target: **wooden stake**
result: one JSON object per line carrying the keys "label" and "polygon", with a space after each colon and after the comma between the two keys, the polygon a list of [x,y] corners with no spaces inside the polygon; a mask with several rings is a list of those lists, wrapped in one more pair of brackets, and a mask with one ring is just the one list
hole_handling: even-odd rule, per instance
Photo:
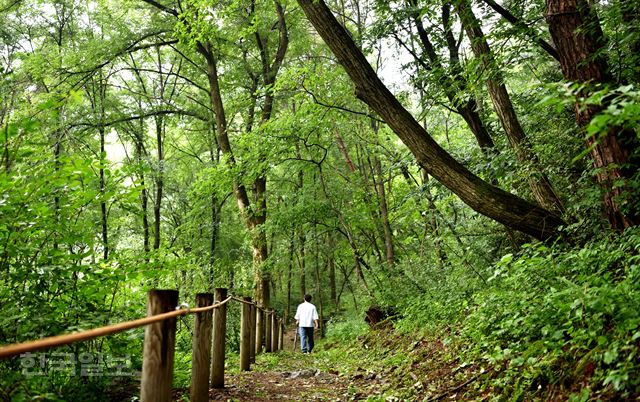
{"label": "wooden stake", "polygon": [[[250,371],[250,357],[251,337],[251,305],[246,303],[242,303],[241,314],[240,346],[240,371]],[[244,301],[251,302],[251,297],[243,297]]]}
{"label": "wooden stake", "polygon": [[284,319],[279,321],[279,334],[278,349],[280,350],[284,350],[284,334],[285,328],[284,323]]}
{"label": "wooden stake", "polygon": [[264,326],[264,311],[258,308],[256,312],[256,328],[255,351],[256,355],[261,353],[263,344],[265,324]]}
{"label": "wooden stake", "polygon": [[296,350],[298,335],[299,327],[296,326],[295,329],[294,335],[294,339],[292,351],[295,352]]}
{"label": "wooden stake", "polygon": [[250,355],[250,363],[255,363],[256,351],[256,331],[257,307],[255,304],[251,306],[251,332]]}
{"label": "wooden stake", "polygon": [[276,311],[272,312],[271,321],[272,334],[271,338],[272,346],[271,345],[272,352],[277,352],[278,350],[279,330],[278,319]]}
{"label": "wooden stake", "polygon": [[[226,304],[215,309],[213,319],[212,357],[211,362],[211,387],[216,388],[224,388],[225,347],[226,339],[226,318],[227,308]],[[225,300],[227,297],[227,288],[215,288],[215,301],[218,302]]]}
{"label": "wooden stake", "polygon": [[271,321],[271,316],[272,312],[270,311],[265,311],[264,315],[265,333],[265,352],[268,352],[267,353],[272,351],[271,346],[272,346],[271,339],[272,332],[271,327],[272,319]]}
{"label": "wooden stake", "polygon": [[[213,310],[195,314],[193,338],[192,365],[192,378],[190,402],[209,402],[209,397],[208,393],[209,387],[209,382],[211,351],[211,345],[213,317]],[[196,307],[205,307],[213,304],[214,296],[210,293],[200,293],[196,295]]]}
{"label": "wooden stake", "polygon": [[[172,385],[172,375],[175,347],[176,318],[171,318],[148,325],[145,330],[143,353],[143,365],[141,379],[141,388],[140,401],[145,402],[170,402],[172,397],[171,393]],[[173,311],[177,306],[179,293],[175,290],[154,290],[148,291],[147,316]]]}

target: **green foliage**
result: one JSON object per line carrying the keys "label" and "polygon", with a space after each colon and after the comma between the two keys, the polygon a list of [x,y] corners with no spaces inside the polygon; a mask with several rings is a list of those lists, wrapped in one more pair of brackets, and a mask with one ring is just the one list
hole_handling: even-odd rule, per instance
{"label": "green foliage", "polygon": [[[394,324],[404,336],[440,332],[447,341],[471,345],[468,355],[501,371],[493,386],[514,399],[537,393],[535,386],[585,380],[589,389],[574,392],[571,400],[586,401],[610,390],[624,396],[637,391],[637,231],[608,237],[601,211],[601,188],[594,184],[588,153],[573,114],[575,105],[601,107],[585,133],[597,140],[614,126],[638,135],[638,66],[637,1],[600,3],[601,23],[610,40],[607,50],[615,86],[592,88],[563,83],[556,64],[531,40],[544,35],[542,2],[505,3],[524,25],[498,22],[486,4],[474,3],[474,9],[491,28],[487,33],[519,118],[544,171],[565,202],[566,237],[585,247],[521,245],[531,240],[475,213],[416,165],[415,157],[367,107],[356,99],[351,82],[324,44],[313,35],[295,1],[282,0],[289,36],[289,48],[274,85],[266,85],[262,57],[273,57],[279,38],[273,1],[163,1],[164,11],[144,2],[101,0],[91,2],[24,0],[0,7],[4,23],[0,28],[0,325],[2,343],[18,342],[143,317],[146,291],[152,287],[180,289],[181,301],[191,304],[195,293],[228,286],[234,294],[250,295],[255,289],[256,268],[269,275],[271,306],[290,315],[302,291],[311,292],[328,323],[329,344],[345,343],[359,359],[357,338],[368,339],[363,313],[372,304],[393,307],[403,318]],[[401,1],[329,2],[357,43],[403,102],[451,155],[483,179],[530,200],[529,178],[539,170],[518,160],[505,137],[484,85],[486,73],[473,56],[454,60],[445,30],[450,29],[463,54],[471,53],[453,7],[446,26],[441,2],[420,0],[412,7]],[[76,379],[49,370],[47,376],[26,378],[15,360],[1,362],[0,389],[16,400],[87,400],[87,396],[130,386],[102,379]],[[143,334],[139,330],[59,349],[64,352],[130,356],[133,368],[139,370]],[[211,101],[210,68],[199,47],[208,46],[215,60],[233,155],[221,155]],[[179,320],[174,385],[189,385],[191,319]],[[477,112],[497,147],[489,153],[480,149],[456,106],[474,98]],[[253,227],[237,209],[238,186],[244,185],[253,207],[266,196],[266,223]],[[407,23],[417,9],[442,65],[427,60],[420,38]],[[229,308],[227,348],[234,366],[238,349],[239,309]],[[620,203],[630,210],[639,210],[640,173],[635,172]],[[255,234],[265,234],[269,259],[253,266]],[[401,348],[393,355],[372,354],[388,365],[406,366],[410,353]],[[443,85],[449,75],[463,83],[450,101]],[[268,121],[259,114],[267,95],[273,95],[274,108]],[[255,178],[267,176],[266,194],[253,193]],[[395,254],[389,262],[384,227],[387,222]]]}
{"label": "green foliage", "polygon": [[327,323],[328,327],[326,335],[329,343],[333,341],[343,343],[349,343],[361,336],[368,332],[368,327],[363,318],[359,316],[354,317],[332,319]]}
{"label": "green foliage", "polygon": [[637,378],[640,331],[640,266],[638,256],[640,237],[638,230],[629,230],[619,239],[606,238],[572,249],[562,246],[526,245],[518,256],[507,254],[492,267],[493,272],[483,289],[477,289],[470,298],[458,290],[459,285],[450,281],[439,283],[439,299],[412,303],[405,309],[406,316],[397,326],[408,331],[425,326],[438,333],[443,326],[457,328],[460,340],[469,346],[468,357],[492,365],[499,374],[492,382],[495,391],[516,400],[526,394],[543,395],[550,387],[582,383],[590,384],[591,393],[574,395],[575,400],[591,400],[596,396],[614,392],[624,396],[636,394],[640,388]]}
{"label": "green foliage", "polygon": [[506,385],[515,387],[514,393],[538,384],[559,383],[568,380],[579,381],[584,378],[597,389],[606,389],[609,385],[624,395],[637,392],[640,385],[634,375],[639,369],[637,356],[639,352],[636,340],[640,337],[639,268],[637,254],[640,245],[638,231],[629,231],[618,241],[602,240],[574,250],[551,249],[541,246],[527,248],[518,259],[506,258],[496,265],[491,290],[478,294],[474,299],[477,307],[473,308],[464,324],[464,336],[472,340],[484,359],[496,364],[508,360],[509,375],[522,377],[521,383]]}

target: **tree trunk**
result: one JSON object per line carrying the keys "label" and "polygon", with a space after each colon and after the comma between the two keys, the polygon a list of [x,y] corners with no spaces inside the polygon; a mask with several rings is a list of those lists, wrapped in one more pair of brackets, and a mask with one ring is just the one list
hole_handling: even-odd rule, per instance
{"label": "tree trunk", "polygon": [[384,85],[355,44],[345,29],[341,26],[323,1],[311,0],[297,0],[304,12],[344,68],[354,84],[356,96],[365,102],[382,117],[411,151],[419,163],[435,178],[461,198],[461,200],[478,212],[513,228],[541,239],[545,239],[554,235],[558,226],[565,224],[558,216],[551,212],[500,189],[482,180],[457,161],[435,142],[428,133],[400,103]]}
{"label": "tree trunk", "polygon": [[103,126],[99,127],[100,145],[100,159],[99,182],[101,197],[100,205],[101,215],[101,231],[103,247],[103,260],[107,261],[109,254],[108,231],[107,211],[105,195],[106,190],[105,175],[106,154],[105,147],[105,130]]}
{"label": "tree trunk", "polygon": [[305,259],[306,261],[305,248],[306,236],[305,236],[303,227],[301,227],[298,235],[299,241],[299,259],[300,277],[299,275],[300,283],[300,290],[302,295],[306,295],[306,266]]}
{"label": "tree trunk", "polygon": [[[246,188],[237,177],[233,182],[233,190],[240,213],[247,227],[252,233],[252,248],[255,283],[255,302],[262,307],[268,307],[270,302],[269,297],[268,277],[263,276],[262,267],[267,258],[267,246],[266,235],[262,230],[261,225],[266,221],[266,200],[265,196],[266,178],[260,176],[254,184],[254,200],[258,200],[259,206],[252,207]],[[209,91],[211,106],[214,111],[218,146],[221,152],[226,156],[227,160],[232,166],[236,165],[235,159],[228,136],[226,116],[219,85],[217,62],[210,44],[206,43],[198,43],[198,50],[205,58],[207,62],[207,72],[209,83]]]}
{"label": "tree trunk", "polygon": [[[143,240],[143,245],[145,260],[148,262],[150,247],[150,230],[148,216],[148,193],[145,182],[144,169],[140,168],[139,172],[139,176],[141,191],[140,197],[142,212]],[[141,127],[140,132],[134,135],[136,144],[136,161],[138,165],[142,164],[144,152],[144,146],[142,140],[143,125],[141,119]]]}
{"label": "tree trunk", "polygon": [[555,212],[560,213],[564,210],[562,202],[553,189],[548,177],[543,173],[537,156],[533,151],[524,131],[518,119],[506,87],[500,70],[496,64],[485,36],[468,0],[457,0],[457,10],[476,57],[480,59],[481,64],[485,71],[487,87],[497,115],[506,134],[507,138],[517,157],[527,172],[533,169],[533,173],[526,173],[529,186],[535,199],[542,207]]}
{"label": "tree trunk", "polygon": [[318,307],[318,313],[320,324],[320,333],[322,334],[324,330],[323,325],[324,301],[322,295],[322,290],[320,270],[320,262],[321,260],[320,255],[319,244],[319,240],[316,228],[314,223],[314,225],[315,252],[315,262],[314,266],[315,270],[315,292],[317,297]]}
{"label": "tree trunk", "polygon": [[163,140],[163,120],[162,116],[157,116],[155,119],[157,155],[158,171],[157,169],[156,184],[156,195],[153,209],[154,211],[154,238],[153,249],[157,251],[160,247],[161,233],[161,207],[163,194],[164,176],[164,163]]}
{"label": "tree trunk", "polygon": [[[216,253],[219,230],[221,222],[221,216],[222,204],[219,204],[217,194],[212,191],[211,198],[211,227],[210,229],[211,235],[209,255],[209,291],[214,293],[215,287],[215,253]],[[219,163],[220,155],[220,150],[215,139],[213,131],[209,143],[210,160],[213,165]]]}
{"label": "tree trunk", "polygon": [[347,148],[341,135],[340,136],[340,132],[336,129],[335,136],[338,147],[345,160],[345,162],[348,168],[352,173],[356,171],[356,167],[351,159]]}
{"label": "tree trunk", "polygon": [[209,257],[209,291],[212,292],[215,288],[215,268],[215,256],[219,231],[221,220],[221,207],[218,203],[218,200],[215,194],[211,194],[211,229],[210,227],[211,234]]}
{"label": "tree trunk", "polygon": [[[252,233],[252,240],[253,262],[255,285],[255,299],[257,304],[263,307],[268,307],[270,303],[269,289],[270,277],[268,272],[264,272],[263,267],[268,255],[267,242],[263,227],[267,217],[266,198],[266,174],[260,174],[253,184],[253,206],[251,203],[245,187],[238,178],[233,181],[234,193],[241,214],[247,227]],[[262,107],[261,119],[263,124],[270,120],[273,110],[273,95],[272,88],[275,81],[288,47],[288,33],[285,20],[284,11],[278,0],[275,3],[279,36],[278,46],[272,62],[269,58],[266,39],[262,37],[259,31],[255,31],[256,43],[260,53],[263,82],[266,92]],[[215,114],[218,145],[221,151],[232,166],[236,165],[227,131],[227,122],[218,79],[217,61],[210,43],[204,42],[197,42],[197,51],[203,55],[207,62],[207,72],[209,83],[209,92],[212,109]],[[254,13],[252,8],[249,13]]]}
{"label": "tree trunk", "polygon": [[378,196],[381,220],[384,232],[385,246],[385,253],[387,264],[392,267],[395,263],[395,254],[393,240],[393,234],[390,223],[383,177],[382,172],[382,166],[379,158],[375,157],[374,160],[374,165],[376,176],[377,176],[376,185]]}
{"label": "tree trunk", "polygon": [[291,311],[291,305],[292,297],[291,299],[292,279],[293,265],[294,261],[295,245],[294,243],[295,231],[296,230],[292,229],[289,240],[289,260],[287,276],[287,301],[286,314],[285,321],[289,319]]}
{"label": "tree trunk", "polygon": [[329,282],[331,302],[333,303],[335,308],[337,309],[338,305],[337,293],[336,288],[336,276],[334,255],[333,253],[335,249],[335,241],[330,231],[327,234],[327,243],[328,247],[327,258],[327,265],[329,272]]}
{"label": "tree trunk", "polygon": [[[597,84],[611,81],[603,50],[606,43],[597,17],[586,0],[547,0],[545,17],[554,42],[560,55],[560,62],[565,79],[576,82]],[[588,136],[586,143],[593,160],[597,180],[604,190],[604,207],[609,222],[612,228],[620,231],[635,225],[640,221],[637,209],[623,212],[621,205],[628,189],[626,182],[636,170],[638,166],[631,166],[623,170],[622,166],[628,166],[631,149],[637,147],[634,133],[621,127],[614,126],[598,136]],[[595,115],[599,113],[605,106],[589,106],[576,105],[575,110],[577,124],[584,130]],[[588,89],[584,88],[580,96],[588,96]]]}
{"label": "tree trunk", "polygon": [[[61,201],[60,197],[61,189],[58,185],[54,190],[54,207],[55,231],[53,235],[53,250],[59,250],[59,245],[58,241],[60,236],[60,227]],[[60,127],[54,131],[54,169],[56,177],[58,176],[62,164],[60,160],[62,153],[62,129]]]}
{"label": "tree trunk", "polygon": [[260,228],[254,229],[252,241],[253,260],[256,302],[260,306],[270,306],[270,278],[263,270],[264,263],[267,259],[268,252],[267,249],[267,240],[265,232]]}

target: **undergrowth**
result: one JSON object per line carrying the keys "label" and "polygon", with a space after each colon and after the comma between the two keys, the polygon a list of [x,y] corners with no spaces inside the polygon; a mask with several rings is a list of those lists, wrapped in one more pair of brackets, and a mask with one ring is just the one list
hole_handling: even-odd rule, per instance
{"label": "undergrowth", "polygon": [[397,368],[394,376],[398,379],[417,369],[419,362],[411,356],[412,346],[396,346],[393,338],[422,339],[432,352],[426,359],[432,362],[431,371],[443,369],[443,375],[452,371],[476,378],[469,386],[471,394],[499,401],[548,400],[594,401],[599,400],[631,400],[640,396],[640,335],[640,230],[633,228],[620,237],[603,239],[578,247],[570,248],[565,245],[526,245],[518,255],[507,255],[492,266],[485,285],[472,284],[462,289],[457,282],[439,278],[436,286],[429,287],[430,293],[411,299],[400,307],[402,318],[394,324],[396,331],[367,333],[360,320],[336,322],[330,327],[327,345],[349,343],[348,352],[337,351],[365,365]]}
{"label": "undergrowth", "polygon": [[492,384],[504,395],[516,401],[526,394],[545,395],[553,390],[572,393],[575,400],[630,398],[640,392],[640,268],[638,252],[640,245],[640,232],[633,229],[617,240],[607,239],[569,250],[541,245],[526,247],[520,256],[506,255],[496,266],[488,288],[475,294],[466,318],[459,326],[460,337],[471,345],[469,353],[500,368],[502,373]]}

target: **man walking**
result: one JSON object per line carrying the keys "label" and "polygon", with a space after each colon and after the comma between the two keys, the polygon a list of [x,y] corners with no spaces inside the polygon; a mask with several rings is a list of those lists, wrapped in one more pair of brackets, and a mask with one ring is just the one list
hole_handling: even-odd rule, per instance
{"label": "man walking", "polygon": [[298,327],[300,337],[302,353],[307,354],[312,352],[314,345],[314,329],[318,329],[318,314],[315,305],[311,304],[310,302],[312,298],[310,294],[304,294],[304,302],[297,307],[297,310],[295,315],[296,323]]}

